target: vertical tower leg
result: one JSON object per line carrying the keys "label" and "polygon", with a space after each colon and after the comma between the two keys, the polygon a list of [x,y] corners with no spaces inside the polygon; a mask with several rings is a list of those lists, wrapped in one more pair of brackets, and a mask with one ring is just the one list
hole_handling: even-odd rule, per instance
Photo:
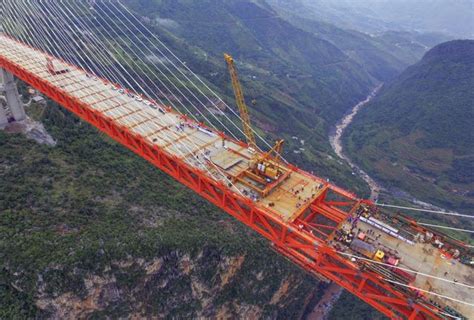
{"label": "vertical tower leg", "polygon": [[7,115],[5,107],[6,108],[7,106],[5,105],[4,107],[4,102],[0,100],[0,127],[1,129],[4,125],[8,124],[8,119]]}
{"label": "vertical tower leg", "polygon": [[[7,106],[11,113],[13,117],[16,121],[25,120],[26,116],[23,105],[20,99],[16,84],[13,75],[4,69],[0,69],[0,77],[2,80],[3,86],[2,91],[4,92],[7,102]],[[1,117],[1,110],[0,112],[0,119]]]}

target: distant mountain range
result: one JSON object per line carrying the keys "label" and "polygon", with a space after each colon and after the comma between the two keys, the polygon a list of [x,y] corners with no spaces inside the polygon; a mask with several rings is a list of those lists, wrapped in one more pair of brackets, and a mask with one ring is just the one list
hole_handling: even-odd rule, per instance
{"label": "distant mountain range", "polygon": [[428,51],[421,61],[410,67],[383,88],[379,95],[358,115],[350,128],[347,143],[351,156],[359,162],[365,170],[374,174],[389,186],[397,186],[418,196],[423,200],[454,209],[471,213],[474,208],[474,131],[473,127],[474,115],[474,40],[457,40],[441,44]]}
{"label": "distant mountain range", "polygon": [[267,0],[271,3],[284,4],[290,4],[294,11],[298,11],[317,20],[333,24],[345,29],[351,29],[372,34],[377,34],[387,31],[415,31],[423,33],[442,33],[455,38],[474,38],[474,0],[468,0],[359,0],[355,1],[351,0]]}

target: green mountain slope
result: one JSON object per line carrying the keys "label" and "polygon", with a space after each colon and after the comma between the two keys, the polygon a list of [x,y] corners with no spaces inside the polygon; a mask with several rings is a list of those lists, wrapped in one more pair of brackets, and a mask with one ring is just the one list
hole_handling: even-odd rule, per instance
{"label": "green mountain slope", "polygon": [[[345,164],[330,159],[332,153],[327,138],[329,130],[350,107],[366,96],[378,82],[393,78],[407,66],[417,60],[426,50],[425,46],[410,47],[394,45],[400,43],[399,39],[373,39],[361,33],[342,29],[310,19],[291,19],[265,1],[237,0],[173,1],[169,0],[153,1],[126,0],[126,2],[152,30],[199,74],[208,80],[214,89],[221,94],[230,105],[235,105],[229,77],[222,56],[223,52],[231,53],[236,59],[247,100],[257,102],[251,106],[252,121],[270,141],[278,135],[286,139],[285,157],[298,165],[328,177],[344,187],[356,186],[359,192],[365,193],[367,189]],[[292,140],[293,135],[305,140],[304,151],[300,153],[298,141]]]}
{"label": "green mountain slope", "polygon": [[[312,294],[320,294],[315,288],[317,282],[270,250],[264,241],[251,232],[121,147],[105,138],[61,108],[51,104],[44,110],[34,105],[28,113],[43,121],[59,144],[54,148],[39,146],[18,135],[0,134],[0,192],[0,260],[5,262],[0,268],[0,318],[24,317],[93,318],[135,316],[139,318],[151,315],[179,318],[214,317],[274,318],[291,319],[300,316]],[[294,163],[361,193],[367,190],[360,179],[352,175],[349,167],[332,159],[327,137],[328,130],[350,106],[365,96],[376,83],[395,76],[407,62],[360,34],[313,22],[310,28],[282,18],[264,1],[125,0],[172,50],[233,105],[232,90],[222,54],[225,50],[235,56],[248,101],[257,100],[251,111],[254,122],[271,139],[281,135],[288,140],[286,156]],[[376,312],[363,303],[357,303],[359,318],[375,318]],[[292,152],[302,146],[299,140],[304,138],[306,151],[297,155]],[[350,306],[356,299],[346,293],[343,303]],[[334,317],[346,311],[340,307]]]}
{"label": "green mountain slope", "polygon": [[192,319],[201,317],[248,318],[260,317],[288,319],[303,312],[306,301],[316,287],[317,281],[271,250],[261,238],[134,154],[104,136],[55,104],[51,103],[45,108],[34,105],[27,112],[42,122],[59,143],[54,147],[41,146],[23,136],[0,132],[0,319],[56,319],[145,317]]}
{"label": "green mountain slope", "polygon": [[[382,28],[371,34],[360,32],[358,28],[337,27],[341,24],[329,22],[328,16],[321,16],[321,6],[330,5],[321,3],[309,2],[302,0],[267,0],[283,17],[293,24],[313,34],[334,44],[377,79],[383,81],[390,80],[408,66],[418,61],[429,48],[444,41],[452,39],[441,34],[409,32],[395,31],[391,30],[381,32],[386,28]],[[346,10],[348,15],[353,15],[354,11]]]}
{"label": "green mountain slope", "polygon": [[[271,141],[280,136],[286,139],[285,157],[300,166],[325,176],[345,187],[357,186],[359,194],[366,193],[367,189],[360,179],[352,175],[349,167],[330,158],[331,149],[327,139],[327,134],[330,128],[350,106],[366,96],[377,80],[335,45],[295,26],[279,17],[277,13],[263,1],[212,0],[200,1],[143,1],[127,0],[126,2],[163,41],[198,74],[207,80],[214,89],[231,105],[235,105],[230,79],[223,57],[224,52],[231,53],[235,58],[248,103],[255,101],[250,110],[254,126]],[[298,151],[302,146],[299,139],[305,139],[304,152]],[[299,140],[293,140],[291,136],[298,136]]]}
{"label": "green mountain slope", "polygon": [[375,174],[389,186],[395,186],[408,191],[423,200],[460,210],[471,212],[474,207],[474,131],[473,127],[474,113],[474,40],[459,40],[444,43],[435,47],[427,53],[420,62],[410,67],[395,80],[385,86],[377,98],[358,115],[349,130],[347,144],[350,154],[368,171]]}
{"label": "green mountain slope", "polygon": [[[272,113],[264,109],[270,107],[280,112],[289,108],[301,110],[320,115],[324,120],[335,121],[354,102],[355,97],[362,97],[367,94],[369,88],[374,85],[375,79],[336,46],[326,40],[317,37],[296,27],[279,17],[270,7],[251,1],[230,0],[222,1],[209,0],[193,2],[181,0],[177,1],[162,1],[150,3],[127,1],[133,9],[155,22],[155,27],[163,28],[192,46],[197,47],[207,54],[207,59],[222,67],[220,74],[211,80],[219,87],[228,82],[225,66],[222,59],[223,52],[229,52],[242,65],[241,70],[243,81],[249,93],[260,92],[263,112],[273,120]],[[294,100],[288,103],[277,94],[288,95]]]}

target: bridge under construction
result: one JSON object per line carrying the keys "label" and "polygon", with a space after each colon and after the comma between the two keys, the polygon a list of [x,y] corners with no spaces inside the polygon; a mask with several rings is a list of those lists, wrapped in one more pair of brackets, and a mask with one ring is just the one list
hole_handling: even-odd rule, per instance
{"label": "bridge under construction", "polygon": [[[250,144],[239,140],[160,101],[94,73],[25,41],[11,32],[0,33],[0,65],[7,79],[17,77],[151,163],[269,240],[275,250],[321,280],[335,282],[392,319],[431,319],[474,318],[472,248],[440,232],[432,230],[401,214],[396,216],[385,214],[371,201],[363,199],[293,165]],[[17,104],[0,114],[0,122],[21,120],[22,111]],[[9,118],[13,110],[21,116]]]}

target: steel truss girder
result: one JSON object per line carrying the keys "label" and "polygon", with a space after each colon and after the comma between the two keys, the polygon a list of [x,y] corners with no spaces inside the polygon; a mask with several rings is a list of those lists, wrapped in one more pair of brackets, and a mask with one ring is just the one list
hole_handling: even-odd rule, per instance
{"label": "steel truss girder", "polygon": [[[412,296],[399,290],[376,274],[370,271],[362,271],[353,263],[340,255],[325,243],[308,232],[299,229],[296,222],[288,223],[271,213],[258,208],[252,201],[232,191],[221,182],[211,179],[205,172],[191,166],[180,159],[149,143],[142,137],[131,132],[111,119],[38,76],[27,71],[20,66],[0,55],[0,67],[6,69],[88,123],[94,126],[131,150],[198,194],[257,232],[273,243],[276,250],[307,271],[317,276],[320,275],[335,282],[378,310],[393,319],[442,319],[437,310],[427,306],[421,301],[415,301]],[[341,219],[344,212],[322,198],[315,201],[312,205],[312,209],[334,215],[337,222]],[[358,201],[353,194],[329,184],[329,189],[350,201]],[[292,170],[300,170],[292,166]],[[345,201],[339,204],[345,205]]]}

